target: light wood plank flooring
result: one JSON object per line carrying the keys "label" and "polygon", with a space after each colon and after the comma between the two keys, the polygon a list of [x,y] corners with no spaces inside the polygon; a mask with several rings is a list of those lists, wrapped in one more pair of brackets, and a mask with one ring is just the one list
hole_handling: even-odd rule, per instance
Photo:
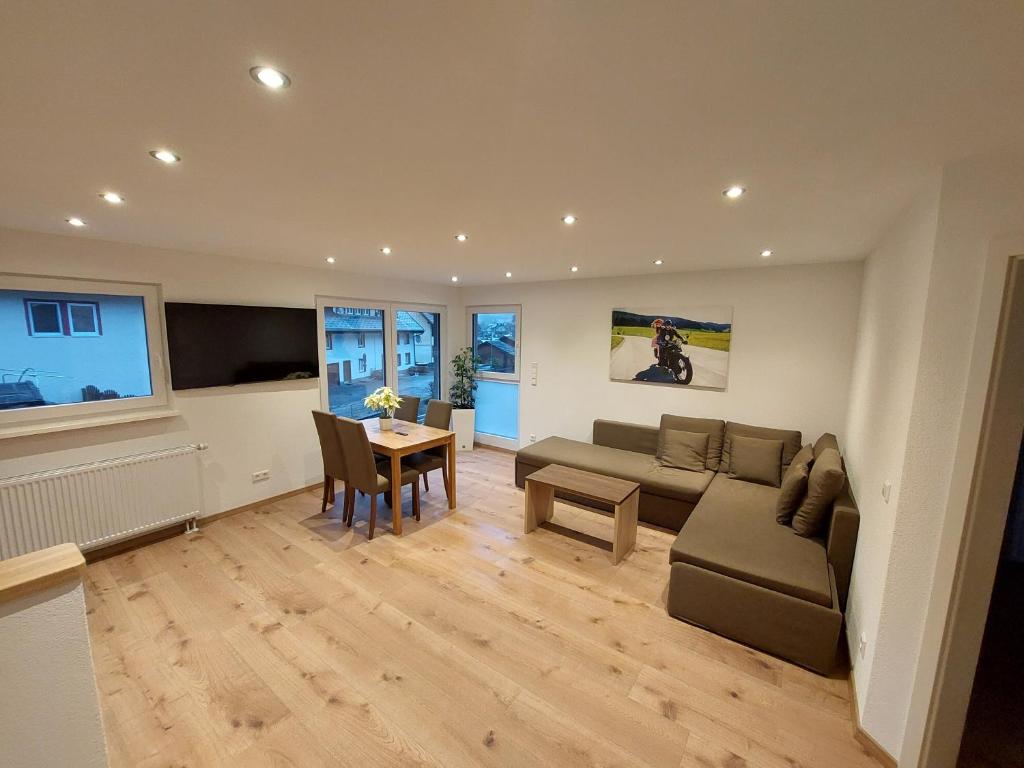
{"label": "light wood plank flooring", "polygon": [[306,493],[208,524],[196,535],[177,537],[92,564],[86,573],[89,625],[112,767],[279,766],[571,766],[772,768],[876,766],[852,737],[848,685],[842,673],[827,679],[667,617],[664,607],[671,534],[641,527],[635,552],[618,566],[586,536],[611,540],[612,519],[557,503],[554,522],[583,533],[575,537],[551,527],[523,535],[523,493],[513,485],[512,455],[485,449],[459,455],[459,509],[448,511],[439,476],[424,499],[422,522],[406,517],[404,537],[392,537],[385,519],[372,543],[366,540],[367,499],[359,499],[353,530],[339,523],[340,510],[321,517],[318,493]]}

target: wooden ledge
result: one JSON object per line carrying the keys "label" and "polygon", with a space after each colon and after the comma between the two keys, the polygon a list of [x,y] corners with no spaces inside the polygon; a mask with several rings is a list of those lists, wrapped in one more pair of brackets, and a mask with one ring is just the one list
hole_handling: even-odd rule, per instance
{"label": "wooden ledge", "polygon": [[77,545],[69,543],[30,553],[6,560],[0,560],[0,603],[10,601],[47,588],[79,576],[80,572],[85,569],[85,560]]}

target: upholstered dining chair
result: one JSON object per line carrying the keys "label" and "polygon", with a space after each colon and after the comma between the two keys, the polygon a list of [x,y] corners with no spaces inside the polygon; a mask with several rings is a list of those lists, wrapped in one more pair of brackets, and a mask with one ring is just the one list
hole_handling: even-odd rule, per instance
{"label": "upholstered dining chair", "polygon": [[[319,439],[324,470],[324,479],[321,514],[325,514],[328,503],[335,503],[335,480],[346,481],[347,473],[340,437],[336,428],[337,418],[333,413],[313,410],[312,414]],[[343,509],[343,519],[347,516],[350,495],[346,484]]]}
{"label": "upholstered dining chair", "polygon": [[[450,497],[450,489],[448,473],[447,450],[446,446],[438,446],[411,455],[404,459],[407,465],[414,469],[422,476],[425,490],[429,492],[428,472],[441,468],[446,494]],[[424,422],[425,426],[448,430],[450,425],[453,407],[450,403],[438,400],[432,399],[428,401]]]}
{"label": "upholstered dining chair", "polygon": [[346,523],[348,527],[352,527],[354,512],[354,490],[365,492],[370,498],[370,517],[368,538],[373,539],[376,521],[378,494],[390,492],[392,482],[397,480],[401,485],[411,484],[413,488],[413,512],[416,520],[420,520],[420,502],[418,482],[419,474],[413,469],[403,469],[400,478],[390,478],[390,463],[376,463],[363,423],[339,416],[337,423],[346,469],[346,495],[349,499]]}
{"label": "upholstered dining chair", "polygon": [[398,420],[414,423],[418,421],[418,411],[421,398],[413,396],[401,396],[402,402],[396,410],[393,417]]}

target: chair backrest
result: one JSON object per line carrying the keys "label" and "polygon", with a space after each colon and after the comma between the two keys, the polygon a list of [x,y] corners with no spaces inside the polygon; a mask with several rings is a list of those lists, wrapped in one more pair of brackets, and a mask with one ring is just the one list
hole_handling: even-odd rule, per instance
{"label": "chair backrest", "polygon": [[402,402],[395,411],[394,418],[404,421],[410,422],[414,422],[418,421],[418,411],[421,398],[413,396],[402,396]]}
{"label": "chair backrest", "polygon": [[341,480],[345,480],[347,476],[346,466],[344,460],[342,446],[336,427],[337,419],[333,413],[315,410],[312,413],[320,444],[325,475]]}
{"label": "chair backrest", "polygon": [[337,417],[337,430],[341,444],[347,472],[347,482],[359,490],[376,493],[377,481],[377,474],[374,456],[365,428],[362,422],[343,417]]}
{"label": "chair backrest", "polygon": [[424,422],[424,425],[431,427],[448,430],[450,426],[453,407],[450,403],[439,400],[432,399],[428,401]]}

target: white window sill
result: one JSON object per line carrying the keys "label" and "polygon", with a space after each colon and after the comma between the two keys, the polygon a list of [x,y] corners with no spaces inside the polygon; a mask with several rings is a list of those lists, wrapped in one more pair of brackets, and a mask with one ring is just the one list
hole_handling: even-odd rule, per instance
{"label": "white window sill", "polygon": [[45,422],[41,422],[4,426],[0,426],[0,440],[98,427],[174,417],[179,415],[179,411],[165,408],[161,409],[138,411]]}

